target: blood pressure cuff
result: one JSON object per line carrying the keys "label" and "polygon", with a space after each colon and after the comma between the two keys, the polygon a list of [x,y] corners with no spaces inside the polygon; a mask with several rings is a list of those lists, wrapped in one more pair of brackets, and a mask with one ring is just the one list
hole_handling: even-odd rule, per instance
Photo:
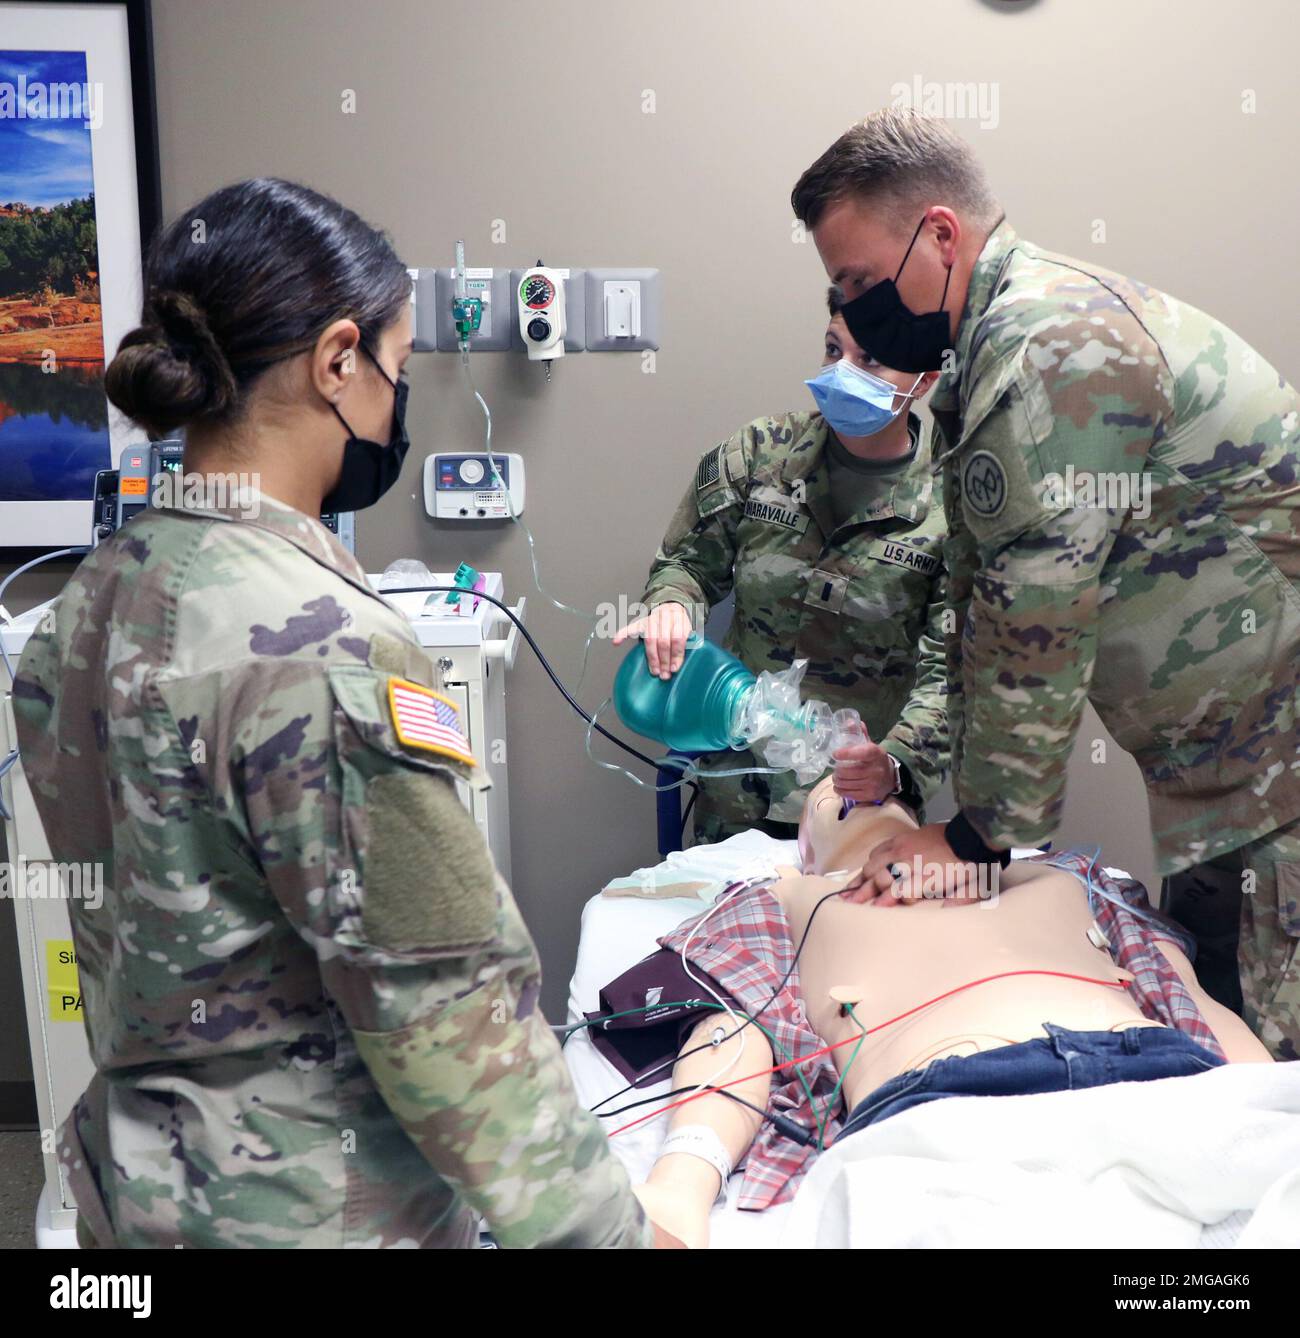
{"label": "blood pressure cuff", "polygon": [[740,1005],[708,975],[693,967],[697,980],[688,975],[678,952],[662,948],[644,958],[599,991],[597,1011],[585,1014],[594,1048],[633,1086],[649,1085],[670,1076],[672,1066],[689,1032],[706,1012],[720,1013],[717,1003],[699,983],[702,979],[730,1006],[742,1013]]}

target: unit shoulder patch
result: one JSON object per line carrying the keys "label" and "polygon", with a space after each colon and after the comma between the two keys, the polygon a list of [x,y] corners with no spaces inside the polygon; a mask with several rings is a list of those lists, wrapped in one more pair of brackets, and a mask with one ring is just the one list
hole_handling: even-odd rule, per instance
{"label": "unit shoulder patch", "polygon": [[986,450],[976,450],[964,463],[961,476],[963,501],[979,516],[989,518],[997,517],[1005,507],[1008,496],[1007,476],[1001,461],[992,453]]}
{"label": "unit shoulder patch", "polygon": [[390,677],[387,684],[387,697],[392,720],[397,739],[403,746],[450,757],[471,766],[477,764],[460,726],[459,709],[453,701],[430,689],[406,679]]}

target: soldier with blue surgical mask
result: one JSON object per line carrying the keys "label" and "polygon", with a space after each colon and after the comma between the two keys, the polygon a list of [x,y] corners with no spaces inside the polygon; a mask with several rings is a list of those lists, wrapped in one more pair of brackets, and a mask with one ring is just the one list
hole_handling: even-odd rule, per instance
{"label": "soldier with blue surgical mask", "polygon": [[[866,737],[838,754],[837,787],[845,797],[872,804],[894,795],[919,812],[941,783],[949,763],[943,655],[943,510],[931,476],[929,443],[914,408],[938,377],[935,373],[909,374],[882,367],[850,336],[833,289],[822,370],[807,381],[816,408],[756,419],[703,456],[653,563],[643,601],[651,612],[618,632],[615,643],[640,636],[651,671],[667,679],[681,667],[688,634],[701,630],[710,608],[735,592],[735,614],[722,644],[757,674],[807,659],[804,694],[861,713]],[[701,760],[702,782],[694,813],[695,839],[713,842],[755,826],[781,838],[794,837],[808,786],[799,786],[792,772],[711,778],[707,772],[762,765],[748,753],[729,752]]]}

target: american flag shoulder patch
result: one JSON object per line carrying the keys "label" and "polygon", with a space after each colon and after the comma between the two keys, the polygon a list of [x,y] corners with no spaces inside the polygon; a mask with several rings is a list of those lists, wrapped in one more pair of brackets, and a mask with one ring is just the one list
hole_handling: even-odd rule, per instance
{"label": "american flag shoulder patch", "polygon": [[701,460],[697,468],[696,483],[697,490],[702,490],[716,483],[720,478],[720,463],[723,447],[719,446],[707,453]]}
{"label": "american flag shoulder patch", "polygon": [[421,685],[396,677],[389,677],[387,695],[396,737],[404,746],[447,756],[471,766],[477,765],[467,740],[460,729],[459,709],[451,700]]}

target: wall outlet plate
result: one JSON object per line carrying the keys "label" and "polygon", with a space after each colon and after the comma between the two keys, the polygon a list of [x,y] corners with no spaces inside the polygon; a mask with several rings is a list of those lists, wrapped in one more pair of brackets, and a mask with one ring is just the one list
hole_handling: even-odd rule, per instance
{"label": "wall outlet plate", "polygon": [[[650,268],[589,268],[585,271],[586,285],[586,349],[593,352],[608,351],[658,350],[660,346],[661,303],[659,270]],[[640,286],[640,332],[639,336],[617,337],[606,335],[604,298],[606,281],[637,282]]]}

